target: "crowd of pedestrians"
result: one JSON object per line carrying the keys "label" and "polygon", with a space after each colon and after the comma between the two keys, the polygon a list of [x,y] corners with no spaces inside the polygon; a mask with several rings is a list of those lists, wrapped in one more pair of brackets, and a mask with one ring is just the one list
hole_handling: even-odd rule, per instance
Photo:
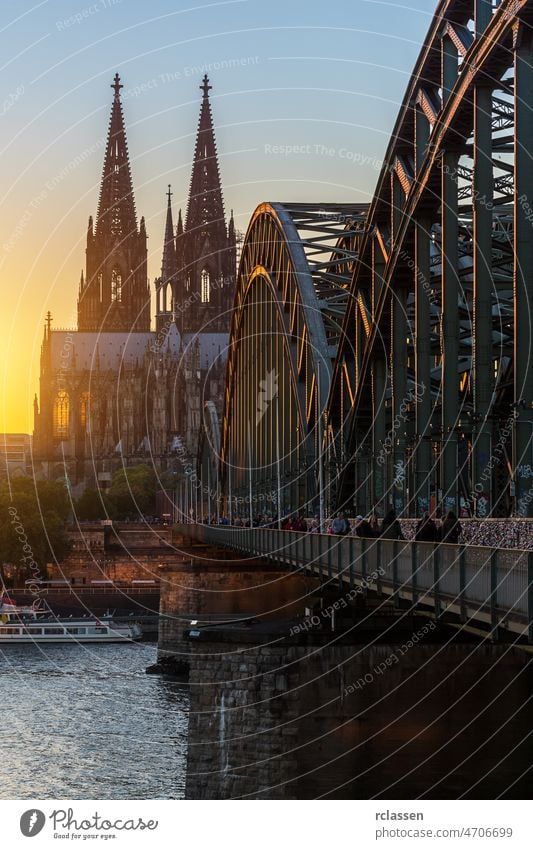
{"label": "crowd of pedestrians", "polygon": [[[405,535],[400,521],[392,508],[386,514],[381,522],[375,512],[365,519],[360,514],[352,521],[340,512],[327,522],[323,532],[338,536],[351,535],[368,538],[383,538],[400,540],[409,539],[411,534]],[[279,521],[277,515],[264,515],[253,517],[252,522],[249,517],[235,517],[231,523],[234,527],[260,527],[292,531],[320,533],[319,518],[306,519],[304,515],[299,513],[289,513]],[[443,520],[432,518],[427,512],[418,523],[414,537],[415,541],[440,541],[454,543],[459,541],[462,532],[461,525],[454,513],[450,511]],[[204,524],[230,525],[230,519],[223,513],[219,516],[212,515],[199,520]]]}
{"label": "crowd of pedestrians", "polygon": [[[451,510],[443,519],[438,513],[432,515],[425,513],[419,520],[398,518],[394,510],[389,510],[381,520],[374,512],[366,517],[359,515],[351,519],[340,512],[326,522],[322,532],[341,536],[348,535],[369,538],[384,538],[410,541],[459,543],[500,548],[533,549],[533,521],[521,519],[480,519],[462,518],[460,522]],[[253,516],[252,526],[293,531],[320,533],[320,523],[318,517],[308,518],[302,513],[292,512],[285,515],[279,521],[276,513]],[[226,514],[205,516],[199,520],[205,524],[229,525],[230,519]],[[231,524],[236,527],[250,527],[250,516],[233,516]]]}
{"label": "crowd of pedestrians", "polygon": [[[390,509],[386,514],[381,522],[374,512],[368,519],[358,515],[352,523],[341,514],[337,515],[328,527],[327,532],[339,535],[345,535],[350,534],[365,538],[383,538],[397,540],[409,539],[410,535],[405,535],[400,521],[394,509]],[[438,518],[433,518],[427,513],[418,521],[413,539],[417,541],[459,543],[462,532],[461,525],[454,513],[450,510],[442,521]]]}

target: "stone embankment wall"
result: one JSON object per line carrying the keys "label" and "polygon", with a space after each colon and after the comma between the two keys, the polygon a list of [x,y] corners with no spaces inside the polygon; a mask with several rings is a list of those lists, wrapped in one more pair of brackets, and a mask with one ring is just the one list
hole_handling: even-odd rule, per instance
{"label": "stone embankment wall", "polygon": [[369,646],[296,645],[286,640],[264,640],[265,645],[235,639],[223,642],[198,641],[192,644],[190,679],[191,707],[190,711],[187,798],[199,799],[260,798],[448,798],[494,798],[502,792],[510,798],[520,798],[527,790],[527,777],[532,755],[530,712],[531,680],[526,653],[507,646],[449,643],[449,631],[439,642],[430,642],[435,635],[429,631],[414,645],[412,634],[402,642]]}
{"label": "stone embankment wall", "polygon": [[162,526],[151,526],[121,523],[112,528],[94,523],[82,523],[79,528],[69,530],[70,554],[59,564],[47,564],[47,577],[52,580],[67,579],[75,586],[90,586],[93,581],[109,580],[130,583],[136,580],[154,580],[159,583],[160,566],[175,562],[182,559],[179,550],[174,549],[172,543],[172,529]]}

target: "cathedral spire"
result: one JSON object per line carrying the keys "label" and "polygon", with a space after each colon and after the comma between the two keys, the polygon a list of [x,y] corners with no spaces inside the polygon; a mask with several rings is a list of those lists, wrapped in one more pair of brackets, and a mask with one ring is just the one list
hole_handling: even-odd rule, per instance
{"label": "cathedral spire", "polygon": [[170,184],[169,183],[167,195],[167,209],[163,251],[161,277],[164,282],[168,281],[175,273],[176,269],[176,260],[171,200],[172,193]]}
{"label": "cathedral spire", "polygon": [[235,245],[236,241],[236,234],[234,218],[233,209],[231,211],[230,219],[228,225],[228,240],[231,245]]}
{"label": "cathedral spire", "polygon": [[96,229],[98,235],[110,235],[121,239],[137,230],[136,216],[129,160],[120,93],[122,86],[118,72],[111,86],[114,92],[102,178],[97,218]]}
{"label": "cathedral spire", "polygon": [[225,230],[223,202],[209,94],[211,87],[206,74],[200,87],[203,93],[194,157],[185,227],[186,231],[206,228],[214,223],[217,230],[222,224]]}

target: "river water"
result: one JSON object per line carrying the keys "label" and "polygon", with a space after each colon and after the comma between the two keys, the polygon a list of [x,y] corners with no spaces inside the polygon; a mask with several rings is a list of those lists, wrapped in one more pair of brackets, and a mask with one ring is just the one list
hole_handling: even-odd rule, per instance
{"label": "river water", "polygon": [[156,645],[147,643],[119,645],[3,646],[0,650],[0,702],[2,710],[2,727],[0,733],[0,798],[77,799],[176,799],[184,797],[188,722],[188,693],[179,682],[145,674],[145,668],[156,661]]}

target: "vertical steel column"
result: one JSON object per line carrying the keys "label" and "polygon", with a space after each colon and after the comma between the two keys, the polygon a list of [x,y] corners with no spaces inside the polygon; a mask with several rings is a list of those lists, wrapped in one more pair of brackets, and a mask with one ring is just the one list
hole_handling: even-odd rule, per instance
{"label": "vertical steel column", "polygon": [[355,462],[356,476],[356,510],[358,514],[365,515],[369,512],[368,495],[368,468],[367,457],[368,447],[366,443],[362,443],[358,435],[358,444]]}
{"label": "vertical steel column", "polygon": [[267,354],[265,348],[264,322],[263,318],[264,310],[263,281],[261,281],[261,289],[254,308],[257,314],[256,326],[259,336],[259,343],[257,347],[258,373],[259,378],[256,411],[257,460],[260,471],[258,475],[258,486],[255,494],[261,499],[258,504],[258,512],[263,512],[266,505],[264,498],[267,490],[267,483],[266,476],[268,467],[270,471],[270,463],[267,452],[267,428],[270,424],[272,413],[272,401],[269,390]]}
{"label": "vertical steel column", "polygon": [[415,110],[415,165],[417,179],[424,159],[428,144],[430,135],[429,128],[429,123],[421,108],[418,105]]}
{"label": "vertical steel column", "polygon": [[459,293],[458,258],[458,184],[457,175],[458,155],[453,151],[444,154],[442,165],[442,295],[441,344],[442,355],[441,374],[441,419],[442,423],[441,464],[441,484],[444,510],[457,510],[457,439],[456,430],[458,415],[458,375],[459,341],[458,305]]}
{"label": "vertical steel column", "polygon": [[377,239],[373,239],[372,248],[372,316],[374,319],[383,283],[383,276],[385,268],[385,262]]}
{"label": "vertical steel column", "polygon": [[533,308],[533,226],[530,220],[533,203],[533,56],[531,31],[521,26],[515,56],[515,178],[514,223],[514,335],[515,339],[514,374],[514,391],[517,414],[513,452],[513,464],[516,484],[517,510],[520,516],[533,517],[533,397],[532,334]]}
{"label": "vertical steel column", "polygon": [[475,34],[477,38],[484,32],[490,21],[492,16],[492,0],[475,0],[475,10],[474,14],[475,22]]}
{"label": "vertical steel column", "polygon": [[[429,509],[431,449],[430,436],[431,406],[430,375],[430,297],[431,293],[430,276],[430,234],[431,224],[429,219],[419,219],[415,226],[415,275],[414,282],[415,304],[415,327],[411,330],[414,336],[415,374],[415,438],[412,462],[414,469],[414,490],[410,498],[410,515],[421,515]],[[428,146],[430,134],[429,123],[421,108],[417,105],[415,112],[414,155],[416,176],[418,180]]]}
{"label": "vertical steel column", "polygon": [[236,362],[235,377],[233,386],[235,398],[234,402],[234,409],[230,425],[234,436],[235,479],[236,507],[236,512],[239,517],[241,516],[241,504],[240,500],[241,492],[243,471],[241,437],[242,429],[241,420],[241,407],[242,381],[241,374],[242,344],[239,340]]}
{"label": "vertical steel column", "polygon": [[474,241],[473,338],[474,436],[473,447],[473,488],[476,494],[476,515],[483,519],[489,515],[493,507],[491,472],[486,470],[490,460],[492,427],[489,417],[491,413],[493,389],[492,348],[492,314],[491,301],[493,284],[492,271],[492,220],[493,198],[492,141],[492,89],[484,85],[477,85],[474,94],[474,168],[473,191]]}
{"label": "vertical steel column", "polygon": [[533,642],[533,552],[530,551],[527,556],[527,636],[527,640],[530,646]]}
{"label": "vertical steel column", "polygon": [[405,196],[401,185],[394,171],[391,174],[391,198],[392,202],[391,217],[391,231],[393,244],[397,241],[398,230],[402,218],[402,214],[405,201]]}
{"label": "vertical steel column", "polygon": [[386,366],[385,359],[380,352],[376,352],[372,367],[372,402],[373,406],[372,451],[372,478],[373,508],[376,509],[380,505],[385,512],[386,506],[384,502],[386,487],[386,476],[385,472],[387,463],[384,447],[386,432],[385,390],[386,376]]}
{"label": "vertical steel column", "polygon": [[458,73],[458,56],[457,49],[449,36],[445,34],[442,36],[441,69],[441,81],[443,105],[446,104],[456,82]]}
{"label": "vertical steel column", "polygon": [[408,414],[407,409],[408,402],[407,393],[407,316],[406,307],[407,297],[404,289],[400,288],[392,294],[392,340],[391,349],[392,423],[391,431],[393,442],[393,474],[392,491],[393,505],[398,514],[403,513],[405,506],[405,481],[406,471],[405,452],[406,446],[405,433]]}
{"label": "vertical steel column", "polygon": [[415,408],[416,429],[415,436],[415,496],[418,512],[421,516],[429,508],[431,455],[431,382],[430,378],[431,362],[430,331],[430,220],[422,219],[416,223],[415,237],[415,373],[417,401]]}
{"label": "vertical steel column", "polygon": [[[444,510],[457,509],[457,447],[456,430],[458,411],[458,376],[457,367],[459,354],[458,323],[458,302],[459,290],[458,267],[458,180],[457,175],[458,155],[453,150],[445,152],[442,161],[441,217],[442,233],[442,308],[441,331],[442,360],[441,369],[441,419],[442,425],[441,442],[441,484]],[[457,78],[458,68],[457,49],[449,37],[445,34],[442,39],[442,82],[443,104],[447,103]]]}

